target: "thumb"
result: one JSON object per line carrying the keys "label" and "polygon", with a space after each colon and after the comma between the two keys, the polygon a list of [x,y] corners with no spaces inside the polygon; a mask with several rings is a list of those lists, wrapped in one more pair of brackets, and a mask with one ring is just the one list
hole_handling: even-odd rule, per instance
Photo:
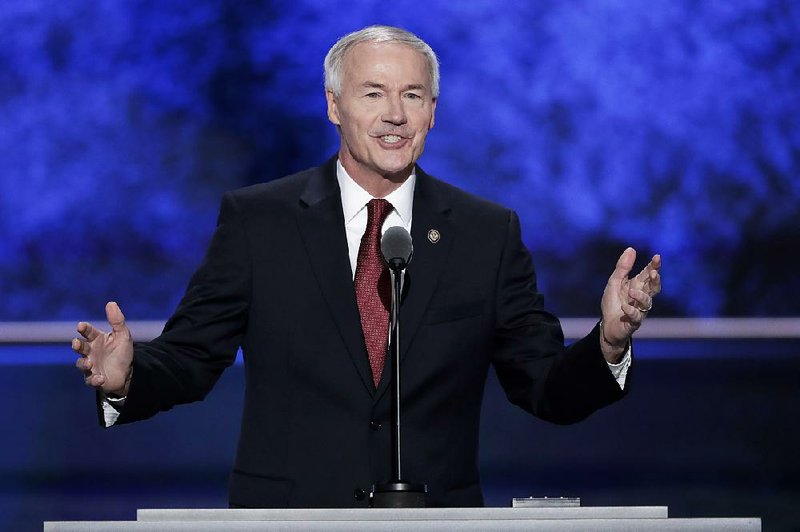
{"label": "thumb", "polygon": [[125,318],[120,308],[116,302],[108,302],[105,309],[108,323],[111,325],[112,329],[115,333],[121,333],[127,331],[127,328],[125,324]]}
{"label": "thumb", "polygon": [[627,278],[634,265],[636,258],[636,252],[634,248],[628,246],[621,255],[616,264],[615,269],[611,276],[612,279],[622,280]]}

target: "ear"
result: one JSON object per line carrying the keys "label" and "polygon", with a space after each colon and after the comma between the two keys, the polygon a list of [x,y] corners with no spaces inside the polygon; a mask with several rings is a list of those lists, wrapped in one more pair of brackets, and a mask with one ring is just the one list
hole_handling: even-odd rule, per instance
{"label": "ear", "polygon": [[434,98],[432,99],[431,108],[431,116],[428,129],[432,129],[434,125],[435,121],[435,116],[436,106],[438,99],[439,98]]}
{"label": "ear", "polygon": [[326,90],[327,110],[327,114],[330,122],[337,126],[341,125],[336,98],[332,90]]}

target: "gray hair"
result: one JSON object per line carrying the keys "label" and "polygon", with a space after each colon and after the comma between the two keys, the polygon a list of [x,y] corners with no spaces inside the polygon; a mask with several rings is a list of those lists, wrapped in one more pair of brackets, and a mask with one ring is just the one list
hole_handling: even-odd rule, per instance
{"label": "gray hair", "polygon": [[325,88],[338,96],[341,92],[343,76],[343,65],[346,55],[355,45],[366,42],[403,44],[423,54],[427,62],[431,81],[431,91],[433,98],[437,98],[439,93],[439,62],[437,56],[430,46],[414,34],[410,32],[397,27],[378,25],[373,25],[348,34],[338,40],[327,53],[324,62],[324,72]]}

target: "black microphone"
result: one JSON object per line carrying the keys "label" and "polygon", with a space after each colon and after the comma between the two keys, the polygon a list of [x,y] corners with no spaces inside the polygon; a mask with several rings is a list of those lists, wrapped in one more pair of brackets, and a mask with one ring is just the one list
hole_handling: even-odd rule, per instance
{"label": "black microphone", "polygon": [[381,508],[414,507],[426,507],[427,485],[409,482],[403,479],[402,468],[401,433],[400,336],[400,300],[402,276],[411,259],[413,252],[412,238],[406,228],[395,226],[386,230],[381,240],[381,253],[390,270],[392,293],[389,324],[390,328],[388,347],[388,358],[392,369],[391,390],[392,410],[391,445],[391,479],[387,482],[373,485],[371,496],[371,506]]}
{"label": "black microphone", "polygon": [[408,231],[404,228],[400,226],[394,226],[387,229],[384,233],[381,242],[381,251],[384,259],[388,265],[395,273],[404,270],[409,264],[413,254],[413,248],[412,239]]}

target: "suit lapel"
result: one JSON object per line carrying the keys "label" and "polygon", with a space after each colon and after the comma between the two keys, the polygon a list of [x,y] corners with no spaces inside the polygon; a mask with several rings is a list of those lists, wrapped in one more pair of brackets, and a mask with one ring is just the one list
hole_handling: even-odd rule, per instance
{"label": "suit lapel", "polygon": [[[456,235],[453,225],[449,218],[450,208],[436,180],[417,167],[417,181],[414,195],[412,229],[413,256],[406,273],[406,284],[400,312],[401,316],[400,344],[401,350],[400,358],[402,362],[413,342],[445,266]],[[377,392],[379,398],[388,389],[393,370],[388,360]]]}
{"label": "suit lapel", "polygon": [[317,280],[332,317],[347,348],[354,366],[368,392],[373,395],[375,391],[363,337],[350,266],[339,187],[336,179],[334,158],[312,175],[300,199],[301,208],[298,217],[298,225]]}

